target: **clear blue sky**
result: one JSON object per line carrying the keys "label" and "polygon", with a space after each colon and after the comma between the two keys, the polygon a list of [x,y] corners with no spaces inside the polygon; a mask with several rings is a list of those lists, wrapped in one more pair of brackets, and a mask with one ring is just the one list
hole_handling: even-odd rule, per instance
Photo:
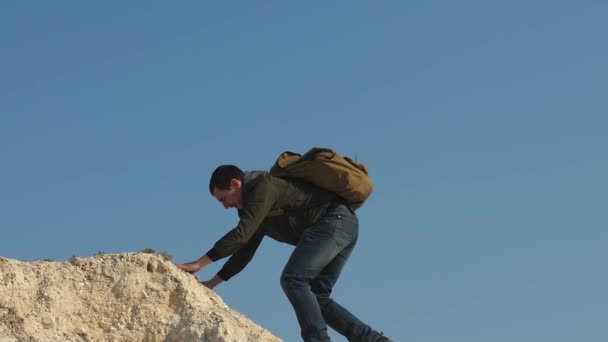
{"label": "clear blue sky", "polygon": [[[21,260],[52,259],[138,251],[147,247],[171,252],[179,262],[195,260],[236,223],[236,212],[224,210],[207,192],[209,175],[218,164],[233,163],[245,169],[268,169],[283,150],[304,151],[313,146],[328,146],[367,163],[376,186],[373,196],[360,211],[360,241],[335,290],[335,298],[367,322],[398,341],[437,342],[608,341],[608,216],[608,104],[608,3],[604,1],[372,1],[291,2],[279,1],[215,2],[105,1],[90,2],[4,1],[0,9],[0,255]],[[247,270],[216,289],[228,304],[289,342],[300,340],[296,319],[279,286],[279,276],[292,248],[267,238]],[[222,264],[216,263],[198,273],[203,281],[212,277]]]}

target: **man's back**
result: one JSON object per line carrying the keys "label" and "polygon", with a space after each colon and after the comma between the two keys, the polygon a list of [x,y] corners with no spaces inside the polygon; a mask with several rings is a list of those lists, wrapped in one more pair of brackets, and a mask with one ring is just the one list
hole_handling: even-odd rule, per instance
{"label": "man's back", "polygon": [[[265,214],[266,217],[260,226],[265,234],[276,240],[295,245],[304,229],[324,215],[328,208],[344,201],[338,195],[321,189],[309,183],[293,179],[288,180],[270,175],[263,171],[245,172],[243,183],[243,194],[244,208],[249,203],[260,201],[262,196],[276,196],[276,202],[269,212]],[[239,216],[243,215],[243,211],[239,209]],[[270,193],[276,191],[276,195]]]}

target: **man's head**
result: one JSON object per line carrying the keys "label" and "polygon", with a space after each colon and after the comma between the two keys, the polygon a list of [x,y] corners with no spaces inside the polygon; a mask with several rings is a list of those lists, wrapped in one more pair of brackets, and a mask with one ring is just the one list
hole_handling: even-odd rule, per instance
{"label": "man's head", "polygon": [[226,208],[233,208],[242,209],[242,194],[241,190],[244,173],[241,169],[233,165],[220,165],[213,173],[209,185],[210,193]]}

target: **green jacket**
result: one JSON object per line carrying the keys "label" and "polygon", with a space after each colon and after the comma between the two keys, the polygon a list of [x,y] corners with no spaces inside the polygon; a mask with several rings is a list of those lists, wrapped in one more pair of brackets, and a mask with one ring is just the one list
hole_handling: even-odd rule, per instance
{"label": "green jacket", "polygon": [[[241,271],[250,261],[260,244],[264,236],[269,236],[275,240],[293,245],[297,244],[304,230],[313,224],[327,212],[328,208],[342,202],[338,195],[324,190],[307,183],[293,180],[287,180],[269,175],[267,171],[245,172],[242,187],[242,194],[243,208],[238,211],[240,220],[237,226],[222,237],[215,244],[207,253],[208,257],[214,261],[231,256],[222,269],[218,274],[223,280],[227,280]],[[281,209],[284,214],[276,216],[268,216],[270,212],[274,212]]]}

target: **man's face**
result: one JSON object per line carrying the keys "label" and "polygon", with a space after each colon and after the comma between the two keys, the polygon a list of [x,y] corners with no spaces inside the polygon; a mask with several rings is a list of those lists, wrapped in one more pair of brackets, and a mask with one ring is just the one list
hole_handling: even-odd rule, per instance
{"label": "man's face", "polygon": [[216,186],[213,191],[213,195],[226,209],[233,208],[242,209],[242,202],[241,181],[237,179],[232,179],[230,183],[230,188],[226,190],[220,189]]}

